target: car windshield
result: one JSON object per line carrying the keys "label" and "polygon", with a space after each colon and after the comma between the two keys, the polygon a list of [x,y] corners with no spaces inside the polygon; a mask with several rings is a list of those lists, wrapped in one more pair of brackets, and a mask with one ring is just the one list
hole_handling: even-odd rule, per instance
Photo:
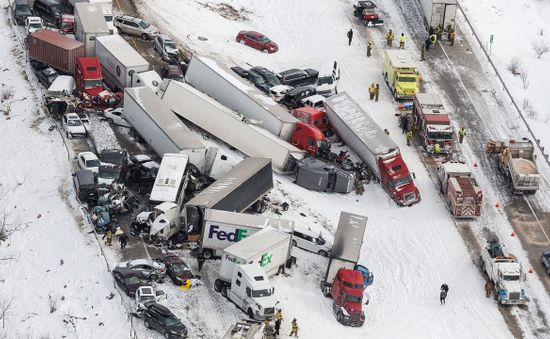
{"label": "car windshield", "polygon": [[389,180],[388,183],[391,187],[398,187],[407,184],[412,181],[412,179],[409,174],[400,178],[393,180]]}
{"label": "car windshield", "polygon": [[318,78],[317,83],[319,85],[328,84],[332,84],[333,82],[333,77],[331,76],[323,76]]}
{"label": "car windshield", "polygon": [[520,276],[518,275],[503,275],[503,280],[508,281],[518,281],[520,280]]}
{"label": "car windshield", "polygon": [[177,49],[176,45],[174,44],[176,43],[170,42],[165,42],[165,49]]}
{"label": "car windshield", "polygon": [[272,86],[279,85],[280,83],[279,79],[271,73],[264,73],[264,75],[267,80]]}
{"label": "car windshield", "polygon": [[100,163],[99,160],[95,159],[91,159],[93,160],[87,160],[86,162],[86,166],[89,167],[98,167]]}
{"label": "car windshield", "polygon": [[82,125],[80,121],[75,119],[76,120],[68,120],[68,126],[80,126]]}
{"label": "car windshield", "polygon": [[265,82],[263,78],[259,76],[258,77],[254,76],[255,77],[252,77],[254,82],[258,84],[264,84]]}
{"label": "car windshield", "polygon": [[428,132],[427,136],[428,136],[429,139],[440,139],[451,140],[452,138],[452,134],[448,132]]}
{"label": "car windshield", "polygon": [[415,82],[418,80],[414,77],[404,76],[400,77],[398,77],[398,81],[401,82]]}
{"label": "car windshield", "polygon": [[263,37],[259,37],[259,39],[262,43],[266,44],[271,42],[271,40],[265,36],[261,36]]}
{"label": "car windshield", "polygon": [[317,239],[316,237],[316,240],[317,244],[322,245],[323,245],[327,242],[326,241],[323,237],[321,233]]}
{"label": "car windshield", "polygon": [[98,176],[103,179],[116,179],[119,177],[119,173],[115,171],[105,171],[103,170],[99,172]]}
{"label": "car windshield", "polygon": [[113,20],[113,16],[111,15],[105,15],[104,17],[107,23],[108,22],[112,22]]}
{"label": "car windshield", "polygon": [[183,273],[184,272],[188,270],[188,269],[185,265],[181,264],[173,264],[172,267],[173,271],[177,274]]}
{"label": "car windshield", "polygon": [[179,324],[180,323],[179,319],[172,315],[168,317],[166,317],[164,318],[164,322],[166,326],[171,327]]}
{"label": "car windshield", "polygon": [[155,301],[155,297],[150,295],[146,295],[148,296],[141,296],[141,301],[145,303],[146,302],[151,301]]}
{"label": "car windshield", "polygon": [[272,290],[270,289],[262,289],[258,290],[253,290],[252,293],[252,297],[258,298],[259,297],[267,297],[272,295]]}
{"label": "car windshield", "polygon": [[140,21],[139,25],[144,29],[146,29],[151,26],[147,21],[143,20],[141,21]]}
{"label": "car windshield", "polygon": [[30,23],[29,27],[32,28],[38,29],[43,27],[41,23]]}
{"label": "car windshield", "polygon": [[346,295],[345,300],[346,298],[346,301],[354,302],[359,303],[361,303],[361,297],[358,296]]}
{"label": "car windshield", "polygon": [[100,79],[94,79],[90,80],[84,80],[84,87],[85,89],[89,89],[103,86],[102,80]]}
{"label": "car windshield", "polygon": [[135,285],[140,283],[140,279],[136,276],[132,276],[126,279],[126,284],[129,285]]}
{"label": "car windshield", "polygon": [[17,5],[16,7],[16,11],[23,13],[21,14],[26,14],[31,13],[30,8],[28,5]]}

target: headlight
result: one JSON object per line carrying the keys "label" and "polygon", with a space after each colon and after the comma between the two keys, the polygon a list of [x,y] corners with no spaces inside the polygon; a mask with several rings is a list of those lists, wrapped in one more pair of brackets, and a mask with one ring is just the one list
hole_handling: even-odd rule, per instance
{"label": "headlight", "polygon": [[520,294],[521,298],[525,298],[525,293],[524,289],[521,289]]}

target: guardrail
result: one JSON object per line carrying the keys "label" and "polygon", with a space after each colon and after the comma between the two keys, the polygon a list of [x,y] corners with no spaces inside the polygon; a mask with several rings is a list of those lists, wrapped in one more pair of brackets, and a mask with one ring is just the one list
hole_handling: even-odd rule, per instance
{"label": "guardrail", "polygon": [[544,152],[544,146],[541,145],[541,141],[536,137],[534,133],[522,112],[504,81],[496,67],[478,35],[463,9],[457,0],[457,6],[460,11],[473,34],[473,35],[481,48],[494,71],[497,77],[502,85],[505,92],[508,96],[512,104],[518,113],[521,119],[527,127],[529,133],[535,142],[539,150],[543,156],[546,163],[550,168],[550,162],[549,155]]}

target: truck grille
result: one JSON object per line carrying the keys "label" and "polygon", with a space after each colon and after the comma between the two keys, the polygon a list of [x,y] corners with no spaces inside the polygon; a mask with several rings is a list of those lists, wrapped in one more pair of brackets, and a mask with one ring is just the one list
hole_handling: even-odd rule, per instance
{"label": "truck grille", "polygon": [[407,194],[404,197],[405,203],[408,203],[416,201],[416,197],[415,193],[412,192]]}
{"label": "truck grille", "polygon": [[520,293],[518,292],[511,292],[509,296],[509,299],[512,300],[519,300],[520,298]]}
{"label": "truck grille", "polygon": [[269,316],[269,315],[273,315],[275,312],[273,307],[269,307],[271,308],[265,308],[264,311],[264,315]]}

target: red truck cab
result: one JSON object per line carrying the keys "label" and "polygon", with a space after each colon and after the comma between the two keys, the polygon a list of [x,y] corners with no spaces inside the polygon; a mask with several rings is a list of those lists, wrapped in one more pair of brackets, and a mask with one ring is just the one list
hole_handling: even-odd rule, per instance
{"label": "red truck cab", "polygon": [[291,110],[291,114],[302,122],[312,125],[318,128],[319,130],[324,131],[329,127],[328,122],[328,118],[326,117],[326,113],[315,108],[311,107],[302,107]]}
{"label": "red truck cab", "polygon": [[378,160],[378,164],[380,172],[380,180],[383,187],[390,195],[397,204],[401,206],[409,206],[420,201],[420,194],[418,189],[414,184],[413,180],[407,166],[402,158],[400,153],[396,153],[394,156]]}
{"label": "red truck cab", "polygon": [[74,77],[76,87],[82,99],[86,102],[83,106],[89,107],[110,108],[116,107],[120,102],[120,98],[113,93],[105,89],[103,85],[103,77],[98,57],[81,57],[77,59],[75,67]]}
{"label": "red truck cab", "polygon": [[362,309],[362,302],[364,286],[364,279],[362,273],[358,271],[344,268],[340,268],[337,273],[332,284],[331,292],[337,319],[342,324],[355,327],[359,327],[363,325],[365,320],[365,315]]}
{"label": "red truck cab", "polygon": [[330,152],[330,146],[325,135],[316,127],[312,125],[302,122],[295,123],[294,130],[293,130],[291,143],[295,146],[306,151],[311,155],[314,156],[318,155],[322,157],[328,155]]}

